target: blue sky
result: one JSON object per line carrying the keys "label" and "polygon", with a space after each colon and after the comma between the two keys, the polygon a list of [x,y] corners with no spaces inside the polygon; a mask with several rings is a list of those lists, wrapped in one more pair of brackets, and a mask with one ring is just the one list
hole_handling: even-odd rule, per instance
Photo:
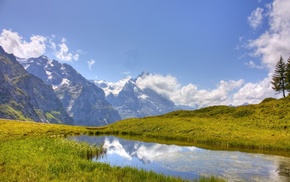
{"label": "blue sky", "polygon": [[[188,0],[150,0],[142,1],[126,0],[122,1],[118,0],[108,1],[103,0],[91,1],[45,0],[41,1],[27,0],[1,0],[0,5],[0,28],[1,33],[0,44],[7,51],[23,57],[37,56],[43,53],[52,59],[70,64],[87,79],[100,79],[115,82],[128,75],[136,78],[143,70],[160,76],[152,79],[162,79],[165,83],[167,78],[177,85],[179,93],[183,98],[199,96],[203,94],[212,95],[207,103],[195,100],[185,104],[192,105],[196,102],[205,105],[234,103],[239,104],[246,102],[252,103],[260,101],[263,97],[277,96],[269,90],[270,86],[266,84],[269,79],[275,64],[281,55],[289,56],[290,47],[287,41],[290,37],[287,31],[290,19],[287,12],[290,5],[286,0]],[[171,99],[182,100],[176,96],[173,96],[166,92]],[[195,93],[184,93],[186,89],[193,89]],[[23,52],[15,48],[17,46],[27,50]],[[222,101],[215,102],[217,98],[223,98]],[[284,42],[276,44],[279,40]],[[251,99],[256,94],[256,98]]]}

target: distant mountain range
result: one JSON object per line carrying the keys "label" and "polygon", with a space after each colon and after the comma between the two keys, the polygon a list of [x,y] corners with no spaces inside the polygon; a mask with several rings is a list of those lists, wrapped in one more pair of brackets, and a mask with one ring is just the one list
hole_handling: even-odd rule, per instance
{"label": "distant mountain range", "polygon": [[157,92],[153,90],[148,88],[142,89],[137,85],[136,80],[139,78],[144,78],[150,74],[144,72],[135,79],[130,78],[126,78],[116,83],[109,82],[97,80],[93,81],[96,85],[104,89],[108,102],[111,103],[114,108],[117,109],[123,119],[128,118],[137,117],[141,118],[141,117],[158,115],[167,113],[176,110],[180,110],[181,108],[175,105],[173,102],[157,93]]}
{"label": "distant mountain range", "polygon": [[0,118],[23,119],[28,118],[39,122],[62,123],[78,125],[97,126],[109,124],[125,118],[153,116],[167,113],[171,111],[183,109],[193,109],[186,106],[176,106],[173,102],[151,89],[147,88],[141,89],[136,82],[138,78],[145,78],[150,73],[143,73],[136,78],[125,78],[116,83],[97,80],[93,80],[89,81],[68,64],[62,64],[55,60],[51,60],[44,56],[26,59],[17,58],[11,54],[7,54],[0,46],[1,69],[0,67]]}
{"label": "distant mountain range", "polygon": [[14,119],[25,120],[33,120],[39,122],[55,123],[74,124],[72,118],[68,115],[59,99],[56,96],[52,88],[44,83],[41,79],[29,73],[19,64],[14,55],[6,53],[0,45],[0,118]]}
{"label": "distant mountain range", "polygon": [[[80,75],[77,71],[67,64],[62,64],[54,60],[50,60],[45,56],[38,57],[40,58],[18,59],[18,60],[28,72],[37,76],[54,88],[56,94],[66,108],[67,111],[74,120],[77,125],[103,125],[108,124],[121,119],[159,115],[172,111],[182,109],[176,106],[173,102],[163,97],[152,89],[141,89],[137,86],[136,81],[139,77],[145,77],[149,75],[148,73],[143,73],[135,79],[129,78],[123,79],[116,83],[97,80],[89,81]],[[121,116],[117,116],[118,113]]]}
{"label": "distant mountain range", "polygon": [[28,72],[42,79],[46,84],[51,85],[55,92],[57,96],[60,100],[68,113],[74,119],[75,125],[86,125],[90,126],[103,125],[109,124],[121,119],[119,113],[105,100],[105,96],[104,91],[92,83],[87,80],[72,67],[67,64],[62,64],[57,61],[53,60],[49,60],[46,56],[42,56],[37,58],[23,59],[18,59],[18,60]]}

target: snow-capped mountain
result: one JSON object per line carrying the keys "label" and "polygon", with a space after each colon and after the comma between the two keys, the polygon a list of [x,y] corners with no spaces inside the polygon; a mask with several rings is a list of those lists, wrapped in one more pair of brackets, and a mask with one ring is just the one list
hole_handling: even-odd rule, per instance
{"label": "snow-capped mountain", "polygon": [[117,82],[109,82],[102,80],[93,80],[92,82],[96,84],[96,85],[104,90],[106,96],[111,95],[109,94],[114,94],[112,95],[117,96],[123,88],[126,83],[133,78],[129,77],[127,77],[122,79]]}
{"label": "snow-capped mountain", "polygon": [[[117,111],[118,109],[120,116],[121,114],[122,119],[136,117],[141,117],[158,115],[166,113],[172,111],[180,109],[180,108],[176,106],[173,102],[157,93],[157,92],[153,90],[148,88],[142,89],[135,83],[138,78],[134,79],[128,77],[123,79],[116,83],[109,82],[97,80],[93,81],[94,83],[105,91],[107,100]],[[146,76],[146,73],[142,73],[139,77]]]}
{"label": "snow-capped mountain", "polygon": [[88,126],[105,125],[114,122],[121,119],[119,113],[105,100],[105,96],[104,91],[92,83],[87,80],[72,67],[67,64],[62,64],[55,60],[49,60],[46,56],[42,56],[37,58],[23,59],[18,59],[18,60],[28,72],[35,75],[43,80],[46,84],[51,85],[55,92],[58,98],[59,98],[69,114],[74,120],[76,125],[90,125]]}
{"label": "snow-capped mountain", "polygon": [[0,118],[14,119],[23,120],[33,120],[39,122],[54,123],[73,124],[73,120],[64,109],[62,104],[56,95],[51,87],[47,85],[39,78],[33,75],[28,73],[17,61],[13,54],[7,54],[0,45]]}

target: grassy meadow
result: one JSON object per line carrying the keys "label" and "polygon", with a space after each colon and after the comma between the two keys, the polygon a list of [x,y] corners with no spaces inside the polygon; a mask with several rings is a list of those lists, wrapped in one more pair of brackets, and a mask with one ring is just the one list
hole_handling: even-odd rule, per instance
{"label": "grassy meadow", "polygon": [[[260,152],[276,152],[290,156],[290,97],[278,100],[270,98],[265,99],[262,103],[255,105],[242,106],[238,107],[220,106],[214,106],[192,111],[176,111],[161,116],[142,118],[136,118],[124,120],[110,125],[103,130],[96,130],[95,133],[129,134],[129,135],[141,138],[154,138],[158,140],[172,140],[189,145],[201,145],[210,148],[234,149],[257,150]],[[94,128],[91,128],[91,134]]]}
{"label": "grassy meadow", "polygon": [[[0,178],[2,182],[19,181],[92,181],[113,181],[111,182],[129,181],[185,181],[179,178],[167,177],[163,175],[152,172],[126,167],[112,167],[106,164],[91,162],[91,157],[102,153],[101,146],[91,146],[85,143],[79,143],[65,139],[63,136],[72,135],[85,134],[89,132],[85,127],[81,127],[51,124],[47,124],[31,122],[0,120]],[[213,182],[224,180],[213,177],[205,178],[203,177],[195,181],[205,182],[209,181]],[[100,131],[105,128],[99,128]]]}
{"label": "grassy meadow", "polygon": [[[101,146],[91,146],[85,143],[78,143],[68,140],[63,136],[85,134],[91,135],[100,134],[111,134],[148,141],[155,141],[163,143],[173,143],[185,145],[192,145],[201,146],[208,148],[242,150],[258,150],[258,152],[266,152],[290,156],[290,97],[278,100],[270,98],[266,99],[261,104],[236,107],[218,106],[209,107],[193,111],[176,111],[164,115],[153,117],[127,119],[102,127],[83,127],[19,121],[0,120],[0,177],[1,181],[119,181],[184,181],[179,178],[168,177],[151,172],[130,168],[112,167],[108,165],[90,161],[91,157],[102,153]],[[197,179],[197,181],[224,181],[214,177]]]}

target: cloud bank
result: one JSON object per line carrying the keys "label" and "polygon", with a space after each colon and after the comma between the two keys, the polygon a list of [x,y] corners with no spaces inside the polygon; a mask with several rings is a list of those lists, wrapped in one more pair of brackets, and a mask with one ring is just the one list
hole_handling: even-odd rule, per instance
{"label": "cloud bank", "polygon": [[228,105],[233,103],[233,97],[232,92],[239,88],[243,85],[244,81],[243,79],[236,81],[232,80],[226,81],[223,80],[218,83],[215,89],[209,90],[200,89],[195,85],[191,83],[185,86],[181,86],[181,85],[176,78],[170,75],[165,76],[157,74],[148,74],[143,77],[138,77],[136,82],[138,86],[142,89],[149,88],[153,90],[167,98],[168,98],[174,102],[179,105],[188,105],[194,107],[203,107],[213,105]]}
{"label": "cloud bank", "polygon": [[286,58],[290,57],[289,56],[290,48],[290,16],[289,12],[290,6],[290,0],[276,0],[271,4],[267,4],[268,11],[265,15],[268,19],[269,28],[256,39],[249,40],[247,47],[252,50],[251,54],[255,57],[261,58],[261,63],[267,67],[272,73],[278,60],[280,55]]}
{"label": "cloud bank", "polygon": [[46,48],[46,44],[47,38],[42,36],[37,35],[35,36],[30,37],[30,41],[28,42],[23,39],[17,32],[12,32],[14,31],[4,29],[1,34],[0,37],[0,44],[6,52],[11,53],[12,53],[16,56],[21,58],[38,57],[43,54],[45,53]]}
{"label": "cloud bank", "polygon": [[33,57],[35,58],[40,56],[46,53],[47,49],[51,49],[57,59],[61,61],[67,61],[78,60],[79,56],[78,54],[73,54],[70,52],[68,47],[66,43],[66,39],[62,38],[62,40],[60,44],[56,44],[53,39],[55,39],[55,36],[47,37],[39,35],[34,35],[30,37],[30,41],[27,41],[16,32],[14,32],[11,30],[3,29],[1,34],[0,37],[0,44],[6,52],[11,53],[20,58],[29,58]]}
{"label": "cloud bank", "polygon": [[239,103],[243,100],[249,103],[256,103],[260,102],[263,98],[268,97],[280,97],[280,95],[274,94],[271,83],[272,75],[278,60],[282,55],[285,59],[289,57],[290,49],[290,16],[289,12],[290,6],[290,0],[276,0],[272,3],[266,5],[267,12],[264,14],[264,18],[268,18],[268,24],[269,28],[255,39],[249,40],[247,46],[247,47],[251,52],[252,57],[260,58],[261,64],[263,66],[258,66],[253,62],[249,62],[250,66],[260,69],[264,67],[269,71],[267,77],[260,81],[255,83],[248,83],[243,86],[238,92],[233,95],[234,102]]}

